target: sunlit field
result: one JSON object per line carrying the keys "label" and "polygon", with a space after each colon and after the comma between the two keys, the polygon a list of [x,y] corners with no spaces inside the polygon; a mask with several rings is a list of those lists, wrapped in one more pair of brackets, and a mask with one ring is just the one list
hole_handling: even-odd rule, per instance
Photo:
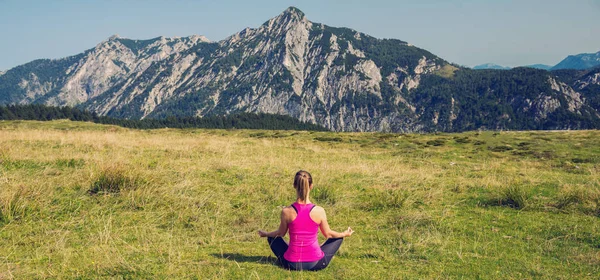
{"label": "sunlit field", "polygon": [[[0,278],[118,278],[317,279],[480,278],[484,279],[531,278],[598,279],[600,270],[600,131],[522,132],[470,132],[458,134],[395,134],[286,131],[177,129],[135,130],[98,124],[64,121],[41,122],[13,121],[0,123]],[[332,229],[341,231],[351,226],[356,233],[345,240],[339,253],[327,269],[317,272],[297,272],[279,269],[265,239],[258,238],[257,229],[274,230],[278,225],[281,208],[296,199],[292,183],[294,173],[301,169],[311,172],[315,181],[312,200],[325,208]]]}

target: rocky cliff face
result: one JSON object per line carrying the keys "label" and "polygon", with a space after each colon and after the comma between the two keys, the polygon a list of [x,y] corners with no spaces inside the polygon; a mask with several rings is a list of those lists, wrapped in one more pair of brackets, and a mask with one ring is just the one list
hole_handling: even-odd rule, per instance
{"label": "rocky cliff face", "polygon": [[595,72],[597,73],[591,73],[579,79],[574,82],[574,87],[577,89],[582,90],[587,88],[591,86],[600,86],[600,72]]}
{"label": "rocky cliff face", "polygon": [[[333,27],[311,22],[296,8],[289,9],[255,29],[247,28],[219,42],[211,42],[200,36],[180,38],[157,38],[149,40],[131,40],[114,36],[79,55],[59,60],[43,60],[17,67],[0,76],[0,103],[39,103],[78,106],[109,116],[131,118],[165,117],[170,115],[189,116],[219,115],[240,112],[258,112],[289,115],[301,120],[317,123],[336,131],[392,131],[399,132],[472,129],[462,123],[470,113],[468,92],[476,91],[475,95],[494,91],[513,96],[513,100],[498,100],[497,105],[509,104],[537,122],[542,122],[556,112],[567,112],[574,115],[594,115],[579,93],[568,85],[555,79],[546,72],[535,72],[540,78],[533,83],[541,83],[542,87],[527,87],[535,92],[517,88],[508,93],[495,89],[496,83],[483,84],[479,87],[465,88],[463,76],[469,76],[473,70],[455,67],[437,56],[399,40],[378,39],[350,29]],[[510,79],[512,70],[492,72],[488,75],[503,75]],[[470,77],[475,82],[480,78]],[[526,93],[528,98],[519,98]]]}
{"label": "rocky cliff face", "polygon": [[68,78],[55,95],[46,98],[45,103],[53,105],[77,105],[94,98],[109,90],[119,82],[127,78],[134,77],[144,72],[151,64],[165,59],[175,53],[179,53],[186,50],[200,42],[207,42],[206,38],[199,36],[195,36],[184,38],[167,38],[161,37],[149,40],[134,40],[124,39],[115,35],[97,45],[94,49],[89,51],[75,64],[70,66],[64,73]]}

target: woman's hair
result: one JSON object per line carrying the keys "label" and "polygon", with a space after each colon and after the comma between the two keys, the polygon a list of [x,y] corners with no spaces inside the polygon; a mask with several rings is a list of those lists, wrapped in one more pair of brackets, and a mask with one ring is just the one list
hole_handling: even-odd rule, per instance
{"label": "woman's hair", "polygon": [[311,174],[309,172],[302,170],[301,170],[296,173],[294,180],[294,187],[296,190],[298,198],[303,199],[301,200],[306,200],[308,195],[309,190],[309,186],[313,183]]}

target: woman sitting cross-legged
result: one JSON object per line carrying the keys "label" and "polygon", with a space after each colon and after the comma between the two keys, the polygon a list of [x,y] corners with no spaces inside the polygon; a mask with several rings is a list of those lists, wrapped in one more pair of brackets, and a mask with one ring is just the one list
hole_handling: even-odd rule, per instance
{"label": "woman sitting cross-legged", "polygon": [[[280,264],[287,269],[298,270],[320,270],[326,268],[341,245],[343,238],[353,235],[353,230],[349,227],[345,232],[338,232],[331,230],[328,224],[325,211],[322,207],[311,204],[309,197],[310,192],[313,188],[312,176],[307,171],[298,171],[295,176],[294,181],[294,188],[296,189],[297,197],[296,202],[282,210],[279,229],[271,232],[266,232],[259,229],[258,234],[262,237],[268,237],[268,241],[271,249],[276,256]],[[318,244],[318,229],[320,229],[322,234],[328,239],[321,245]],[[288,245],[282,237],[287,233],[289,228],[290,241]]]}

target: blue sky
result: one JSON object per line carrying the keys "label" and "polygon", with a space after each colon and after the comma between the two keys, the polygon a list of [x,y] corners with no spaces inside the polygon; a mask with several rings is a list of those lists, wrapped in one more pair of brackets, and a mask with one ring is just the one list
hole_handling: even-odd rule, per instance
{"label": "blue sky", "polygon": [[476,0],[453,1],[432,0],[412,1],[372,0],[368,1],[348,0],[331,1],[323,0],[264,0],[249,1],[209,0],[190,1],[124,0],[80,0],[28,1],[0,0],[0,70],[5,70],[38,58],[58,58],[76,54],[93,47],[113,34],[135,39],[145,39],[160,36],[188,36],[194,34],[204,35],[211,40],[218,41],[246,27],[256,27],[291,6],[295,6],[304,11],[309,20],[333,26],[349,27],[379,38],[394,38],[403,40],[425,49],[449,61],[459,64],[469,66],[491,62],[507,66],[514,66],[538,63],[554,65],[569,54],[600,52],[600,0],[498,0],[494,1]]}

